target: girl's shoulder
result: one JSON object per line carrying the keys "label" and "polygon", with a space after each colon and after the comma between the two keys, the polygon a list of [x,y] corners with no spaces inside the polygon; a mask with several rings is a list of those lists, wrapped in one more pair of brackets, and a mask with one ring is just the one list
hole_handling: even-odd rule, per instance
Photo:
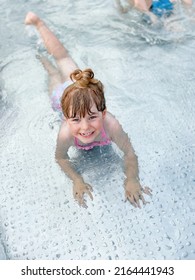
{"label": "girl's shoulder", "polygon": [[105,118],[105,122],[106,126],[111,127],[114,125],[119,124],[119,122],[114,115],[109,112],[107,112]]}
{"label": "girl's shoulder", "polygon": [[73,137],[67,124],[66,121],[63,121],[59,130],[58,137],[58,141],[63,142],[70,143],[70,145],[73,141]]}
{"label": "girl's shoulder", "polygon": [[114,134],[116,134],[120,129],[121,131],[121,126],[119,122],[114,115],[113,115],[109,112],[107,112],[104,120],[104,127],[106,131],[110,138],[113,138]]}
{"label": "girl's shoulder", "polygon": [[124,143],[128,143],[129,143],[129,139],[128,134],[124,131],[122,126],[119,121],[115,118],[115,116],[110,113],[108,113],[106,118],[105,119],[105,128],[107,135],[110,139],[111,140],[123,151],[126,146],[126,144],[123,147]]}

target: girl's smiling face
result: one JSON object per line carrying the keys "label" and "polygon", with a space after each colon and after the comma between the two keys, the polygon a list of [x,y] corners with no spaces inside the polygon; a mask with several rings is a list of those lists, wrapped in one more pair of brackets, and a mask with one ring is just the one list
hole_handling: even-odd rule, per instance
{"label": "girl's smiling face", "polygon": [[72,136],[77,138],[78,140],[84,144],[88,144],[91,143],[97,139],[103,127],[103,120],[106,114],[106,109],[102,112],[97,110],[96,106],[94,103],[90,110],[91,114],[86,113],[84,117],[78,115],[72,118],[70,118],[66,119],[68,125],[70,129]]}

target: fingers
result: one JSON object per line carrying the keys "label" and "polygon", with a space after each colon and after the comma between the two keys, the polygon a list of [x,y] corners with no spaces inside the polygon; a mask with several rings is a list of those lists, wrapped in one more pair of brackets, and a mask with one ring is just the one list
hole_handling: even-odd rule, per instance
{"label": "fingers", "polygon": [[140,196],[140,200],[141,199],[143,204],[145,205],[147,203],[144,198],[142,194],[138,195]]}
{"label": "fingers", "polygon": [[80,193],[76,192],[74,196],[75,200],[78,202],[79,206],[81,206],[85,208],[87,208],[87,206],[82,193]]}
{"label": "fingers", "polygon": [[93,188],[90,186],[92,185],[86,184],[86,187],[91,191],[93,191]]}
{"label": "fingers", "polygon": [[86,209],[88,208],[88,207],[84,199],[83,198],[81,203],[79,203],[80,206]]}
{"label": "fingers", "polygon": [[74,198],[78,203],[81,206],[85,208],[87,208],[86,201],[85,203],[84,195],[85,193],[89,195],[90,199],[93,200],[93,197],[91,193],[93,191],[92,187],[88,184],[86,184],[85,187],[85,189],[77,191],[73,193]]}
{"label": "fingers", "polygon": [[132,205],[136,208],[137,208],[137,203],[136,205],[137,202],[135,200],[133,195],[127,192],[126,193],[126,201],[129,200]]}
{"label": "fingers", "polygon": [[148,188],[150,187],[146,187],[142,189],[143,192],[148,195],[152,196],[152,189]]}
{"label": "fingers", "polygon": [[150,202],[146,202],[146,201],[143,196],[141,192],[138,192],[134,194],[132,194],[128,192],[126,192],[125,195],[126,199],[125,197],[125,201],[128,200],[129,200],[132,205],[136,208],[139,207],[137,208],[141,208],[140,200],[142,201],[143,205],[145,205]]}
{"label": "fingers", "polygon": [[86,190],[86,192],[89,196],[91,199],[92,200],[93,200],[93,196],[89,190]]}
{"label": "fingers", "polygon": [[92,201],[93,199],[93,195],[90,193],[93,191],[92,187],[88,184],[87,183],[87,188],[85,192],[88,194],[91,199]]}
{"label": "fingers", "polygon": [[139,202],[140,197],[139,193],[135,193],[133,196],[135,202],[138,208],[141,208],[140,201]]}
{"label": "fingers", "polygon": [[138,198],[134,198],[137,204],[138,208],[142,208],[141,207],[139,199],[139,196]]}

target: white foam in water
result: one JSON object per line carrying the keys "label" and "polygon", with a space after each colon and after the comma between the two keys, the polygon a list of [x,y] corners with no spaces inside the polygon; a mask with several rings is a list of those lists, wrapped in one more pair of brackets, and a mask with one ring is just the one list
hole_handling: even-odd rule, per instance
{"label": "white foam in water", "polygon": [[[195,259],[194,218],[195,207],[194,198],[195,174],[194,158],[195,138],[195,98],[194,94],[195,78],[194,70],[195,58],[192,25],[179,37],[165,31],[145,29],[141,22],[134,21],[127,15],[121,16],[108,1],[88,1],[88,15],[83,1],[57,3],[50,0],[34,4],[24,3],[14,21],[8,23],[10,35],[4,38],[5,42],[15,42],[15,50],[11,43],[6,51],[7,56],[1,59],[1,89],[4,93],[3,108],[0,121],[1,186],[0,191],[0,259],[175,259]],[[115,146],[103,149],[97,149],[84,153],[71,148],[69,153],[76,169],[83,174],[84,179],[93,186],[94,201],[87,199],[88,209],[81,208],[74,202],[72,194],[72,184],[56,163],[54,157],[55,147],[59,124],[57,115],[52,111],[47,93],[47,76],[41,64],[36,58],[37,52],[34,39],[26,34],[23,19],[28,10],[38,11],[66,45],[81,68],[92,67],[98,77],[105,85],[108,110],[115,114],[129,135],[139,159],[141,184],[151,187],[153,191],[153,198],[144,196],[149,203],[140,210],[132,207],[129,203],[124,201],[124,191],[123,186],[124,178],[121,155]],[[4,1],[2,8],[9,6],[10,11],[17,9],[17,5],[9,1]],[[18,33],[12,33],[17,22],[18,32],[24,36],[18,41]],[[145,38],[151,38],[151,44],[147,42]],[[138,20],[139,16],[135,15],[134,19]]]}

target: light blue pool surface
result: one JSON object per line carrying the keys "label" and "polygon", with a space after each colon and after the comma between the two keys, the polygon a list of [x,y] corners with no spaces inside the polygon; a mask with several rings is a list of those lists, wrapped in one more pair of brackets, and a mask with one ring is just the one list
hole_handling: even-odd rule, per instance
{"label": "light blue pool surface", "polygon": [[[187,17],[184,10],[178,7],[175,16],[169,20],[167,28],[149,26],[141,18],[139,13],[131,10],[125,15],[120,14],[112,1],[98,0],[59,1],[51,0],[22,1],[0,0],[1,31],[0,60],[0,156],[0,174],[1,178],[0,193],[0,259],[52,259],[96,260],[105,259],[195,259],[195,192],[195,30],[195,22]],[[142,184],[150,187],[153,191],[152,198],[144,196],[149,203],[140,210],[132,207],[124,198],[122,156],[115,146],[103,149],[96,148],[88,153],[77,152],[74,147],[70,149],[70,157],[87,182],[93,186],[94,201],[87,200],[88,209],[80,208],[74,201],[72,194],[72,183],[55,162],[54,156],[56,140],[59,126],[58,117],[51,108],[47,92],[47,75],[36,55],[39,53],[47,55],[40,39],[32,28],[26,28],[23,23],[26,13],[30,10],[38,13],[63,42],[81,68],[91,67],[105,86],[108,110],[116,116],[130,137],[139,160],[140,176]]]}

